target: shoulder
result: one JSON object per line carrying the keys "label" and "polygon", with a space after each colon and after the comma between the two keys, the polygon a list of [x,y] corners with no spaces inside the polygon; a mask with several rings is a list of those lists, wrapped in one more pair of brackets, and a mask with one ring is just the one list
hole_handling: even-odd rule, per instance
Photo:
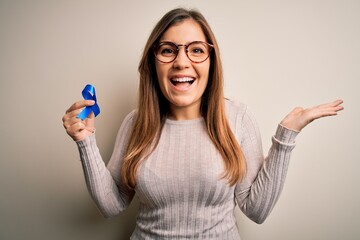
{"label": "shoulder", "polygon": [[137,110],[135,109],[133,110],[127,114],[123,120],[123,121],[120,128],[120,132],[130,131],[128,130],[131,129],[135,122],[137,114]]}
{"label": "shoulder", "polygon": [[226,98],[225,101],[225,106],[228,111],[246,111],[247,107],[247,105],[246,104],[239,101],[237,101],[229,99]]}
{"label": "shoulder", "polygon": [[124,122],[134,122],[136,118],[137,114],[137,110],[135,109],[132,110],[132,111],[128,113],[124,119]]}
{"label": "shoulder", "polygon": [[123,120],[117,134],[117,137],[115,145],[117,147],[123,146],[125,142],[126,143],[127,143],[132,131],[136,119],[137,111],[135,110],[133,110],[127,114]]}
{"label": "shoulder", "polygon": [[240,140],[244,134],[244,133],[248,131],[252,131],[257,128],[257,122],[255,118],[255,117],[250,109],[246,104],[236,101],[234,101],[226,99],[225,102],[225,107],[229,124],[236,137]]}
{"label": "shoulder", "polygon": [[247,113],[248,111],[248,107],[247,105],[243,103],[238,101],[234,101],[229,99],[225,99],[225,107],[228,119],[231,125],[232,125],[232,122],[241,122],[243,118]]}

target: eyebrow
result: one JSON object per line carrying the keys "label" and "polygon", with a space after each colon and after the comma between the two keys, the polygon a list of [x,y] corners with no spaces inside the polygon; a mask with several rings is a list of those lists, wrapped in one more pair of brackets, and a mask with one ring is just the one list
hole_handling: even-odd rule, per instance
{"label": "eyebrow", "polygon": [[207,43],[207,40],[194,40],[187,42],[184,44],[180,43],[182,44],[179,44],[179,43],[168,40],[160,40],[159,43],[164,42],[174,43],[175,45],[187,45],[193,42],[195,42],[199,41]]}

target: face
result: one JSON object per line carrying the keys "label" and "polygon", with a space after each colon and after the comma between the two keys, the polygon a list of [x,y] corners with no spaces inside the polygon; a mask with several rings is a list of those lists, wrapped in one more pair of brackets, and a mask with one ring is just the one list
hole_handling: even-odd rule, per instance
{"label": "face", "polygon": [[[163,63],[157,60],[156,60],[156,70],[159,83],[162,92],[170,104],[170,117],[177,119],[188,119],[200,117],[200,112],[201,98],[207,85],[210,65],[210,57],[205,61],[201,63],[194,63],[190,61],[185,52],[182,45],[175,60],[170,63]],[[201,41],[206,42],[206,38],[199,24],[193,20],[185,20],[172,26],[164,33],[160,40],[161,41],[168,41],[177,44],[186,45],[194,41]]]}

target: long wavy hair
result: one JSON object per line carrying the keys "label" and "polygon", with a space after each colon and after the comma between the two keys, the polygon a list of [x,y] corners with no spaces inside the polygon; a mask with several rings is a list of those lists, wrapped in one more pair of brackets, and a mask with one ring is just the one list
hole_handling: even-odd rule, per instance
{"label": "long wavy hair", "polygon": [[156,73],[155,62],[155,57],[153,51],[153,45],[157,43],[168,28],[175,24],[183,21],[187,19],[191,19],[197,22],[201,27],[208,42],[214,46],[213,50],[210,57],[210,66],[208,83],[201,100],[201,105],[200,109],[202,117],[204,118],[209,136],[223,158],[225,169],[222,178],[226,178],[231,186],[244,177],[246,173],[246,162],[242,151],[229,125],[225,112],[223,88],[223,75],[218,46],[214,35],[209,25],[203,15],[199,12],[195,10],[189,10],[182,8],[177,8],[166,13],[157,24],[151,33],[145,46],[138,70],[140,74],[140,79],[138,95],[138,105],[136,117],[123,161],[121,172],[122,180],[125,186],[131,189],[135,188],[137,172],[141,164],[146,158],[156,147],[165,121],[169,111],[169,103],[161,92]]}

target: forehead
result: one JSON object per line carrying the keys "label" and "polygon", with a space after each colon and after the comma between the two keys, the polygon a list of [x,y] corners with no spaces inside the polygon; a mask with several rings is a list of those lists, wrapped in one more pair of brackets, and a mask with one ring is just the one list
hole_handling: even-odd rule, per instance
{"label": "forehead", "polygon": [[168,41],[173,42],[179,44],[185,44],[194,41],[206,41],[206,38],[204,33],[201,27],[197,22],[192,19],[187,19],[173,25],[166,30],[162,36],[160,40],[163,41]]}

